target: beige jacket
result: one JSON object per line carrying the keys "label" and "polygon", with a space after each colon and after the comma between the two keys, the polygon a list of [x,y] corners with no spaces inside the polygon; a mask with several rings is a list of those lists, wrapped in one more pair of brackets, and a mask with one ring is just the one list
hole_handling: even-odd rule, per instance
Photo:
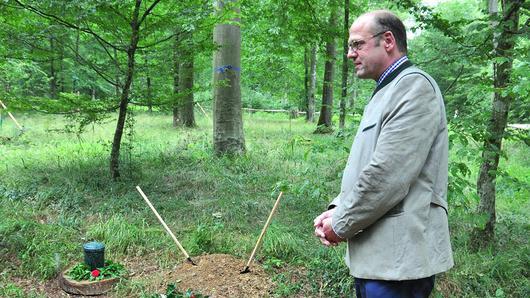
{"label": "beige jacket", "polygon": [[403,280],[423,278],[448,270],[453,266],[452,252],[450,244],[447,213],[448,151],[448,135],[443,98],[435,81],[427,74],[408,63],[400,67],[379,87],[366,107],[343,174],[341,192],[329,205],[336,208],[332,218],[333,229],[340,237],[348,239],[346,262],[352,275],[359,278],[390,280]]}

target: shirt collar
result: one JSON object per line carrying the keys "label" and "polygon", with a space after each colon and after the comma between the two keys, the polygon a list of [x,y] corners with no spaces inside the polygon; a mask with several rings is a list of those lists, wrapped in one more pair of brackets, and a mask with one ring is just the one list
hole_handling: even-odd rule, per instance
{"label": "shirt collar", "polygon": [[397,68],[407,61],[408,61],[408,57],[405,55],[394,62],[384,71],[377,81],[377,85],[380,85],[383,80],[391,73]]}
{"label": "shirt collar", "polygon": [[411,60],[406,60],[400,65],[391,72],[386,75],[386,77],[382,80],[380,84],[376,86],[376,87],[372,94],[372,97],[380,90],[382,89],[392,81],[405,69],[413,65],[410,61]]}

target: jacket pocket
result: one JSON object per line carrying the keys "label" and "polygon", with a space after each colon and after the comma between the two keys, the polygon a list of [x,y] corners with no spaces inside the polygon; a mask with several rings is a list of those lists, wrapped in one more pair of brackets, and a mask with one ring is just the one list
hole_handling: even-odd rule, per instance
{"label": "jacket pocket", "polygon": [[383,217],[391,217],[400,216],[404,214],[403,204],[403,200],[401,200],[401,201],[389,210]]}
{"label": "jacket pocket", "polygon": [[441,196],[433,191],[431,199],[431,204],[441,207],[444,209],[447,214],[448,211],[448,205],[446,199]]}
{"label": "jacket pocket", "polygon": [[362,129],[362,132],[364,132],[371,129],[375,127],[377,123],[373,123],[373,124],[368,125]]}

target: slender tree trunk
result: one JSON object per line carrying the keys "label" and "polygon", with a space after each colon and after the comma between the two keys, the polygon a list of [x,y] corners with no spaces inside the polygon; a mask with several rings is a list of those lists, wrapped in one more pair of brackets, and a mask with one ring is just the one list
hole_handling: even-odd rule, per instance
{"label": "slender tree trunk", "polygon": [[51,56],[50,63],[50,82],[49,80],[50,88],[50,97],[55,99],[56,97],[57,99],[57,72],[55,62],[55,57],[56,47],[53,35],[49,37],[50,47]]}
{"label": "slender tree trunk", "polygon": [[121,88],[120,75],[120,71],[118,53],[116,49],[114,49],[114,54],[115,72],[115,92],[116,98],[120,98]]}
{"label": "slender tree trunk", "polygon": [[192,40],[192,36],[191,35],[186,38],[186,44],[185,49],[182,56],[182,62],[180,66],[180,81],[179,79],[180,93],[183,99],[182,114],[181,112],[183,124],[187,127],[195,127],[196,125],[194,114],[194,95],[193,91],[194,79],[194,60]]}
{"label": "slender tree trunk", "polygon": [[306,46],[304,49],[304,105],[306,113],[306,121],[308,116],[309,99],[310,69],[310,65],[309,50]]}
{"label": "slender tree trunk", "polygon": [[[79,53],[80,35],[79,30],[76,30],[75,45],[75,58],[78,59],[79,59],[80,56]],[[78,78],[77,71],[75,71],[73,76],[72,79],[72,91],[77,93],[79,96],[78,83]]]}
{"label": "slender tree trunk", "polygon": [[173,113],[173,127],[179,127],[182,123],[180,113],[180,106],[179,83],[180,61],[180,55],[179,51],[180,45],[180,39],[179,35],[175,35],[173,47],[173,91],[174,99],[172,111]]}
{"label": "slender tree trunk", "polygon": [[483,147],[482,157],[483,161],[481,165],[477,182],[477,190],[480,200],[477,211],[487,218],[484,230],[476,230],[474,236],[475,244],[484,245],[491,244],[494,239],[494,232],[496,217],[495,207],[496,193],[495,183],[504,134],[507,123],[508,115],[513,97],[511,93],[506,91],[510,84],[510,77],[512,70],[513,58],[513,49],[515,42],[515,38],[514,33],[518,31],[519,17],[519,12],[522,2],[515,0],[502,0],[502,7],[503,17],[499,19],[497,8],[497,1],[489,1],[489,8],[494,34],[493,44],[495,58],[503,58],[493,63],[494,73],[494,91],[492,109],[492,113]]}
{"label": "slender tree trunk", "polygon": [[[214,112],[213,133],[214,150],[217,155],[228,154],[239,154],[245,152],[245,144],[243,128],[241,95],[240,84],[240,57],[241,37],[239,12],[239,8],[236,4],[233,9],[237,16],[233,19],[231,24],[219,24],[215,26],[214,33],[214,43],[220,47],[214,54],[213,64],[214,72],[214,101],[213,108]],[[217,0],[216,4],[219,11],[225,10],[225,3],[236,2],[232,0]]]}
{"label": "slender tree trunk", "polygon": [[352,96],[349,97],[349,108],[352,112],[352,116],[354,115],[355,109],[354,110],[355,105],[355,101],[358,93],[357,94],[358,88],[357,83],[358,81],[356,76],[354,72],[353,71],[352,82]]}
{"label": "slender tree trunk", "polygon": [[316,81],[316,75],[317,53],[317,48],[314,44],[311,49],[310,56],[310,74],[308,94],[308,107],[306,117],[307,122],[314,122],[315,104]]}
{"label": "slender tree trunk", "polygon": [[346,113],[347,90],[348,86],[348,60],[347,56],[348,48],[349,26],[349,11],[350,1],[348,0],[344,0],[344,21],[343,44],[343,50],[342,79],[340,107],[339,126],[339,130],[344,128]]}
{"label": "slender tree trunk", "polygon": [[126,78],[122,90],[120,98],[119,112],[117,124],[113,140],[110,161],[110,167],[111,177],[115,180],[120,177],[119,166],[119,157],[122,137],[127,113],[127,109],[129,101],[128,97],[134,74],[135,60],[135,55],[139,39],[139,12],[142,1],[140,0],[136,0],[134,13],[131,22],[131,38],[127,53],[127,67]]}
{"label": "slender tree trunk", "polygon": [[[317,125],[318,127],[315,133],[329,133],[333,131],[332,126],[333,98],[333,89],[334,73],[336,54],[336,41],[334,35],[326,42],[326,57],[324,79],[323,86],[322,103],[320,115]],[[337,24],[338,13],[336,8],[333,5],[329,20],[329,28],[335,28]]]}
{"label": "slender tree trunk", "polygon": [[152,94],[151,79],[149,71],[149,63],[148,54],[146,50],[144,58],[146,73],[146,92],[148,111],[150,113],[152,113]]}
{"label": "slender tree trunk", "polygon": [[[66,87],[64,75],[64,62],[65,50],[63,45],[59,43],[59,62],[58,60],[59,66],[59,71],[57,75],[58,80],[57,82],[58,90],[61,92],[66,92]],[[66,38],[65,35],[64,38]]]}

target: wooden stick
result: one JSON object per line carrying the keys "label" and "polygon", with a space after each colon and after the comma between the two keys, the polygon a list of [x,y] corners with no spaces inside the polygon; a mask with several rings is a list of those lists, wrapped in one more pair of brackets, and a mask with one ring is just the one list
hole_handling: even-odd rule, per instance
{"label": "wooden stick", "polygon": [[247,263],[245,268],[244,269],[241,273],[245,273],[249,272],[249,267],[252,260],[253,259],[256,252],[271,221],[272,217],[274,214],[279,204],[280,199],[282,196],[283,192],[280,192],[280,193],[273,207],[265,224],[263,228],[255,246]]}
{"label": "wooden stick", "polygon": [[[12,114],[9,111],[7,112],[10,117],[14,122],[20,130],[23,130],[22,126],[21,126]],[[1,100],[0,99],[0,104],[3,108],[7,110],[7,108]]]}
{"label": "wooden stick", "polygon": [[178,247],[183,253],[186,257],[188,261],[189,261],[194,265],[196,265],[192,260],[191,258],[185,250],[172,232],[158,213],[147,197],[143,192],[139,186],[136,186],[137,191],[138,191],[148,205],[156,216],[165,229],[166,231],[171,237],[177,245]]}
{"label": "wooden stick", "polygon": [[204,114],[208,119],[209,121],[211,120],[207,113],[205,111],[202,107],[199,102],[196,102],[196,103]]}

